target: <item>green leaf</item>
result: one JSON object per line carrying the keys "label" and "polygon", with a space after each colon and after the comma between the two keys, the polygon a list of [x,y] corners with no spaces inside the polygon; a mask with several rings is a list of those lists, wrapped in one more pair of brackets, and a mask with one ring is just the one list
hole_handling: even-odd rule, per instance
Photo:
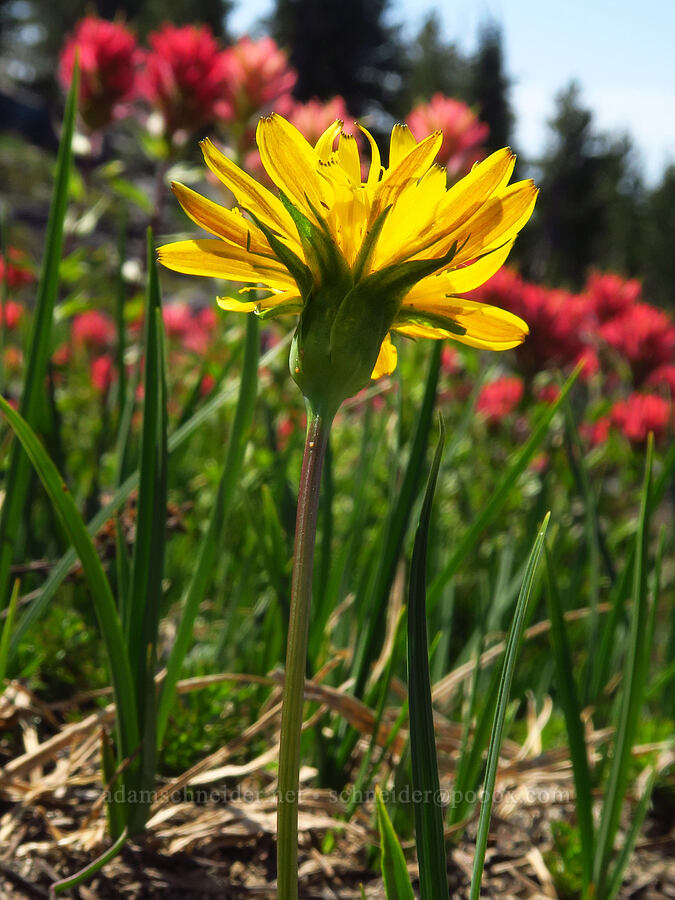
{"label": "green leaf", "polygon": [[[435,405],[442,347],[442,342],[434,342],[426,382],[424,396],[411,445],[410,454],[402,481],[398,488],[388,516],[378,563],[372,580],[368,580],[367,590],[359,591],[355,606],[363,611],[351,673],[354,683],[353,692],[356,697],[362,695],[369,669],[381,631],[380,627],[400,556],[413,507],[421,486],[421,472],[428,445],[431,422]],[[343,727],[342,732],[343,741],[339,753],[338,766],[344,766],[356,739],[356,734],[353,729],[347,735]]]}
{"label": "green leaf", "polygon": [[553,564],[549,552],[546,548],[547,595],[551,627],[550,632],[557,674],[557,685],[566,725],[576,793],[576,807],[580,839],[584,892],[588,890],[592,877],[594,834],[592,811],[592,790],[581,710],[573,673],[573,662],[568,640],[562,605],[557,586]]}
{"label": "green leaf", "polygon": [[542,524],[531,551],[513,619],[508,634],[493,727],[488,752],[484,785],[476,839],[476,847],[470,892],[470,900],[479,900],[483,869],[489,833],[489,828],[497,770],[506,714],[517,655],[522,636],[528,605],[551,513],[547,513]]}
{"label": "green leaf", "polygon": [[[44,396],[44,385],[49,355],[53,315],[59,288],[59,266],[62,252],[64,224],[68,200],[68,192],[72,162],[72,140],[74,129],[79,78],[76,64],[66,104],[62,134],[57,159],[53,192],[44,244],[45,250],[37,292],[27,359],[25,380],[20,405],[21,416],[34,428],[38,407]],[[8,588],[16,538],[26,501],[30,469],[29,462],[19,443],[15,441],[11,449],[6,483],[6,490],[0,514],[0,608],[4,608],[8,599]]]}
{"label": "green leaf", "polygon": [[167,673],[162,685],[158,709],[157,742],[161,746],[167,725],[169,712],[175,696],[175,689],[184,659],[191,642],[194,622],[212,578],[217,553],[225,524],[240,477],[247,441],[253,418],[257,388],[257,373],[259,354],[259,326],[254,314],[248,314],[247,321],[245,352],[237,406],[216,496],[208,527],[199,547],[192,577],[186,593],[179,627],[167,664]]}
{"label": "green leaf", "polygon": [[64,527],[80,561],[91,592],[94,608],[107,652],[111,672],[119,725],[122,757],[129,757],[137,750],[139,741],[137,728],[135,695],[127,653],[114,599],[100,559],[70,492],[39,440],[26,421],[0,395],[0,407],[34,467]]}
{"label": "green leaf", "polygon": [[649,662],[650,636],[648,625],[649,615],[649,598],[647,588],[648,542],[652,506],[651,487],[654,436],[650,435],[647,453],[635,547],[635,560],[633,568],[632,609],[631,623],[622,681],[622,692],[615,729],[614,751],[601,814],[594,860],[593,874],[598,897],[605,897],[615,839],[627,786],[631,753],[643,700]]}
{"label": "green leaf", "polygon": [[20,581],[17,579],[14,584],[6,614],[2,627],[0,638],[0,691],[6,676],[10,645],[10,637],[13,629],[15,616],[18,602]]}
{"label": "green leaf", "polygon": [[421,796],[421,801],[413,799],[420,878],[420,889],[422,900],[448,900],[447,868],[442,808],[431,695],[426,614],[426,571],[427,549],[433,499],[445,441],[444,421],[439,416],[440,434],[436,451],[430,472],[414,543],[410,576],[408,622],[408,680],[413,797]]}
{"label": "green leaf", "polygon": [[387,812],[379,787],[376,791],[376,807],[381,849],[381,868],[387,900],[414,900],[414,894],[408,873],[403,852]]}
{"label": "green leaf", "polygon": [[[139,789],[150,797],[154,784],[157,748],[157,702],[154,678],[157,661],[158,630],[161,610],[166,531],[168,449],[167,444],[167,407],[162,312],[152,235],[149,229],[147,239],[148,282],[146,321],[144,403],[136,532],[127,602],[124,608],[123,620],[136,694],[136,702],[142,746]],[[150,805],[150,801],[133,804],[127,824],[132,835],[143,828]]]}

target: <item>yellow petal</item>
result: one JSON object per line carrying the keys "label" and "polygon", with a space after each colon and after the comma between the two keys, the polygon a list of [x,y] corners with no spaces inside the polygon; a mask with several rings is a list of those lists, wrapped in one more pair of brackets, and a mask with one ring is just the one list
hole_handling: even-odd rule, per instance
{"label": "yellow petal", "polygon": [[270,248],[263,234],[255,224],[245,219],[242,215],[215,203],[183,185],[174,181],[171,187],[180,204],[189,217],[198,225],[228,242],[244,248],[249,247],[251,251],[264,254],[271,254]]}
{"label": "yellow petal", "polygon": [[337,150],[337,155],[340,165],[345,172],[352,183],[357,186],[361,184],[361,168],[359,152],[356,138],[352,135],[341,133]]}
{"label": "yellow petal", "polygon": [[397,350],[388,333],[382,342],[377,360],[371,376],[373,380],[390,374],[396,369],[397,361]]}
{"label": "yellow petal", "polygon": [[227,296],[217,297],[217,303],[220,308],[226,311],[241,312],[246,312],[246,313],[273,308],[288,300],[297,298],[300,303],[300,298],[296,291],[282,291],[254,301],[240,301],[234,297]]}
{"label": "yellow petal", "polygon": [[206,139],[200,144],[206,163],[211,170],[234,195],[239,205],[251,212],[272,229],[290,240],[296,253],[300,244],[295,226],[291,217],[278,198],[232,162],[231,160],[218,150],[210,139]]}
{"label": "yellow petal", "polygon": [[457,227],[477,212],[493,193],[508,183],[515,164],[515,156],[508,147],[491,154],[487,159],[476,164],[468,174],[448,190],[442,203],[439,207],[439,228],[443,227],[446,232]]}
{"label": "yellow petal", "polygon": [[376,192],[376,201],[373,215],[377,215],[390,204],[394,203],[405,187],[409,185],[411,181],[421,178],[431,166],[440,148],[442,141],[442,132],[435,132],[416,145],[397,165],[387,170]]}
{"label": "yellow petal", "polygon": [[400,261],[415,253],[421,240],[420,236],[436,221],[436,213],[439,203],[446,191],[447,178],[445,169],[434,164],[420,180],[411,182],[402,192],[389,212],[376,246],[372,264],[375,269]]}
{"label": "yellow petal", "polygon": [[[504,350],[513,348],[521,344],[529,332],[527,324],[516,315],[494,306],[461,298],[452,298],[432,304],[421,304],[411,307],[405,300],[400,313],[400,324],[396,325],[395,330],[412,337],[449,338],[479,349]],[[439,327],[415,323],[415,314],[426,312],[433,314],[447,316],[466,329],[466,334],[458,335]],[[408,325],[405,321],[406,312],[412,320]]]}
{"label": "yellow petal", "polygon": [[343,125],[343,121],[337,119],[325,130],[319,138],[315,146],[318,157],[322,162],[327,162],[333,152],[333,146],[335,139],[341,132]]}
{"label": "yellow petal", "polygon": [[462,267],[438,273],[427,277],[418,282],[405,299],[406,304],[418,305],[417,303],[426,301],[437,302],[441,296],[460,294],[473,290],[481,286],[499,270],[505,261],[515,241],[511,240],[496,250],[491,251]]}
{"label": "yellow petal", "polygon": [[[529,219],[535,206],[538,190],[531,180],[515,183],[486,202],[477,213],[454,232],[454,237],[469,234],[468,240],[461,246],[452,264],[469,260],[485,251],[513,240]],[[448,247],[454,238],[451,234],[446,242]]]}
{"label": "yellow petal", "polygon": [[380,153],[376,142],[368,130],[359,124],[359,129],[366,137],[369,143],[371,151],[371,163],[367,179],[366,186],[369,195],[372,195],[378,184],[382,170]]}
{"label": "yellow petal", "polygon": [[201,275],[246,283],[264,284],[272,288],[284,290],[295,286],[295,282],[286,269],[274,259],[268,259],[221,241],[204,239],[171,243],[158,248],[158,259],[161,264],[170,269],[187,274]]}
{"label": "yellow petal", "polygon": [[392,131],[390,141],[389,168],[397,166],[408,153],[416,146],[417,142],[415,138],[407,125],[403,124],[394,124]]}
{"label": "yellow petal", "polygon": [[330,208],[333,197],[327,180],[318,174],[319,158],[317,152],[297,129],[281,116],[273,114],[259,120],[256,134],[256,138],[262,163],[273,182],[282,190],[295,206],[302,210],[313,221],[315,217],[307,201],[322,215]]}

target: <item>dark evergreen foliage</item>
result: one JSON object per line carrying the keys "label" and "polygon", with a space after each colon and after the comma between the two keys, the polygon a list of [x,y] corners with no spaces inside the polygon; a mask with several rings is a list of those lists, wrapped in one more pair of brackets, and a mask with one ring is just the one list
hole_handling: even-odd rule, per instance
{"label": "dark evergreen foliage", "polygon": [[302,102],[315,98],[326,100],[338,94],[343,96],[351,113],[358,116],[375,109],[390,110],[403,86],[403,54],[397,29],[385,22],[390,0],[344,0],[340,3],[325,3],[312,0],[278,0],[270,22],[272,34],[281,45],[288,48],[291,62],[299,74],[294,94]]}
{"label": "dark evergreen foliage", "polygon": [[487,142],[487,149],[493,151],[505,146],[511,146],[514,118],[509,98],[510,81],[506,74],[500,26],[493,22],[488,22],[482,26],[479,34],[478,49],[470,65],[469,102],[475,106],[477,114],[482,121],[489,125],[490,133]]}

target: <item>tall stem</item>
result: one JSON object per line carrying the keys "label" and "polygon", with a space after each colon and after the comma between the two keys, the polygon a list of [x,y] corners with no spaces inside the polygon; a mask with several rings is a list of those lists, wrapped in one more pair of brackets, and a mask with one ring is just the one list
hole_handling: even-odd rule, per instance
{"label": "tall stem", "polygon": [[312,587],[313,564],[321,475],[332,418],[310,410],[299,488],[294,551],[294,560],[281,725],[278,789],[277,854],[277,893],[279,900],[298,900],[297,868],[298,843],[298,801],[301,733],[304,687]]}

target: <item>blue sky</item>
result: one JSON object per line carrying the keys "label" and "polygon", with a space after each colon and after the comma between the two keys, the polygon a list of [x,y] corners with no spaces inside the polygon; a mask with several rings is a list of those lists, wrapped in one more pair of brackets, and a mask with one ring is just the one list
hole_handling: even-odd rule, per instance
{"label": "blue sky", "polygon": [[[412,35],[428,13],[436,9],[447,39],[457,42],[464,51],[473,51],[480,22],[491,18],[502,25],[507,71],[512,79],[512,98],[518,122],[517,143],[532,158],[545,147],[547,119],[552,115],[554,94],[574,79],[581,83],[583,103],[594,111],[596,127],[605,131],[630,133],[640,153],[649,182],[657,181],[666,164],[675,160],[675,4],[661,0],[616,0],[606,3],[590,0],[569,0],[565,3],[546,3],[541,0],[483,0],[438,3],[428,0],[393,0],[391,20],[403,25],[407,33]],[[237,3],[229,21],[235,35],[248,30],[273,6],[271,0],[245,0]]]}

